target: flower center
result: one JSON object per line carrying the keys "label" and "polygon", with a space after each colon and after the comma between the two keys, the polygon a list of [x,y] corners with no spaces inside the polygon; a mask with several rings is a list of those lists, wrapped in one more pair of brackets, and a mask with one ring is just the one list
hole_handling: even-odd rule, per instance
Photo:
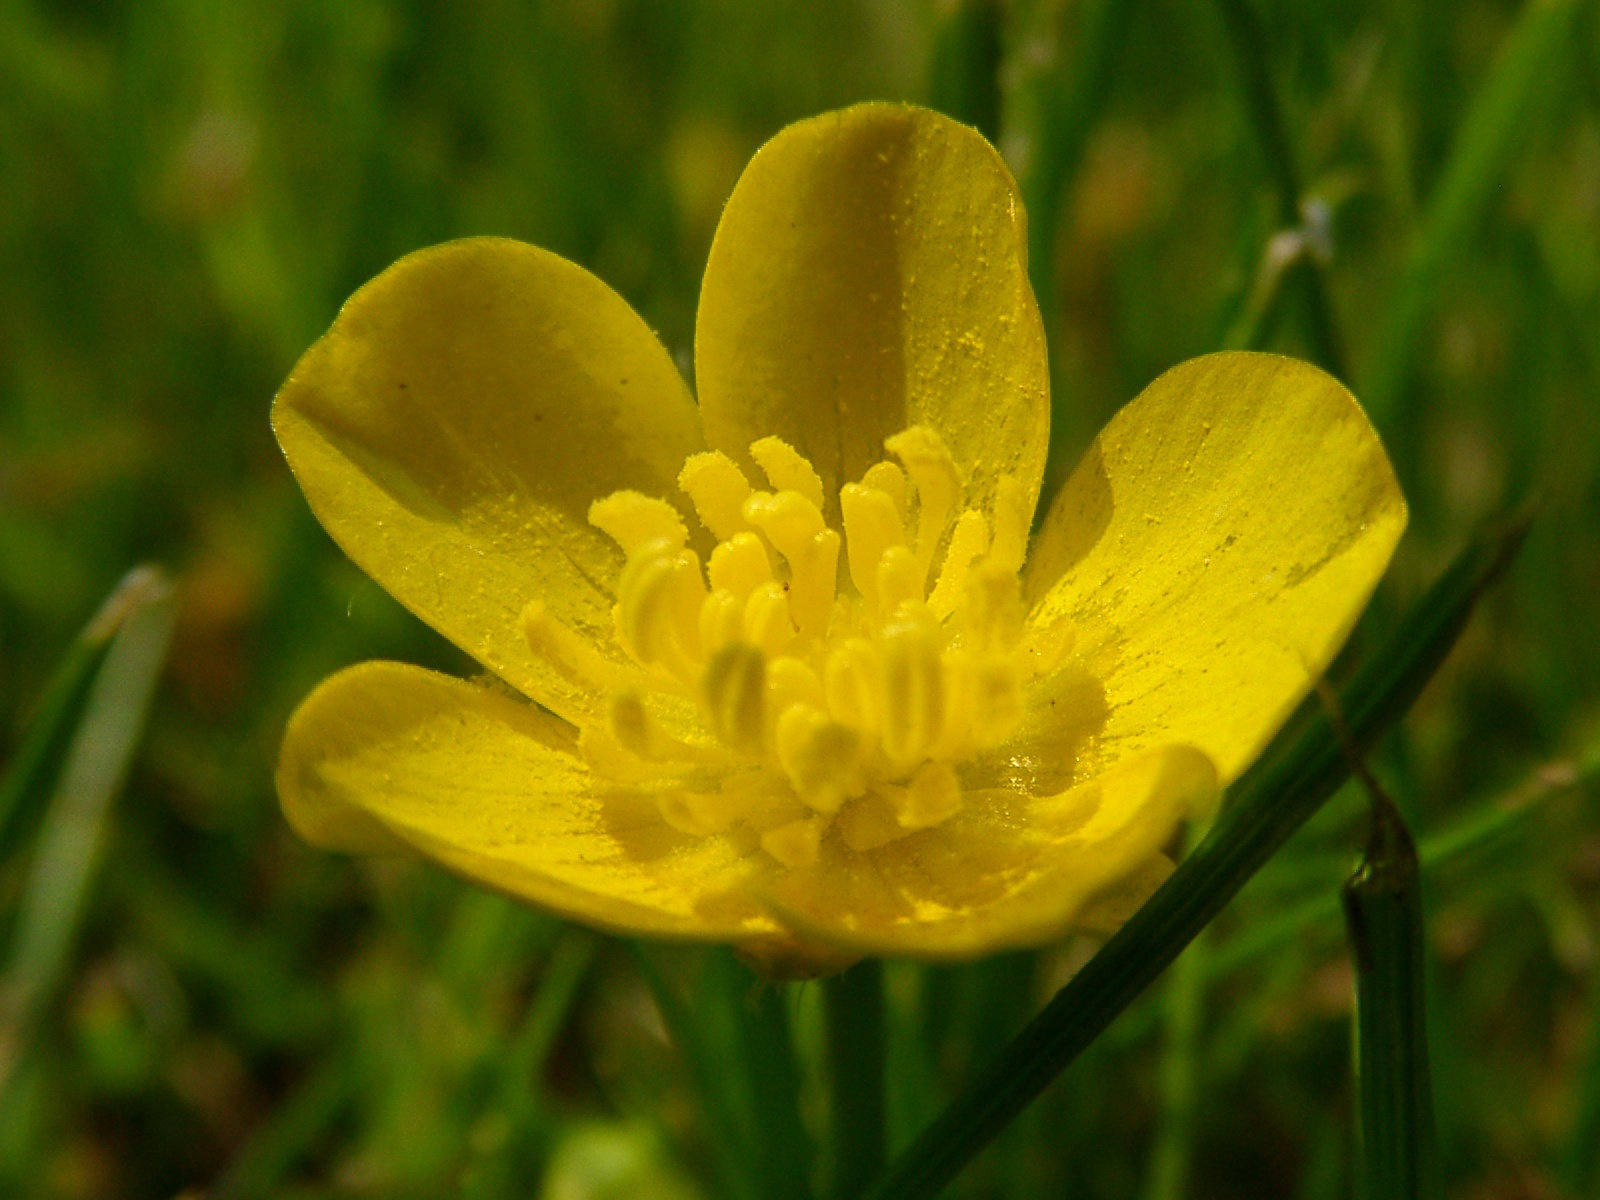
{"label": "flower center", "polygon": [[616,638],[637,672],[601,660],[535,602],[523,617],[534,652],[584,678],[607,698],[579,739],[591,764],[600,774],[634,783],[652,779],[664,819],[686,834],[740,834],[789,867],[811,864],[831,827],[852,850],[865,851],[949,819],[963,803],[957,764],[1009,737],[1022,714],[1022,687],[1065,654],[1068,630],[1025,637],[1019,580],[1030,516],[1021,484],[1000,476],[988,512],[964,505],[964,487],[950,452],[933,431],[916,425],[886,440],[890,455],[837,494],[842,532],[825,521],[823,484],[811,463],[778,437],[762,438],[749,448],[770,488],[759,491],[729,457],[716,451],[690,456],[677,479],[716,545],[702,565],[678,509],[661,499],[623,490],[595,502],[588,515],[627,555],[613,607]]}

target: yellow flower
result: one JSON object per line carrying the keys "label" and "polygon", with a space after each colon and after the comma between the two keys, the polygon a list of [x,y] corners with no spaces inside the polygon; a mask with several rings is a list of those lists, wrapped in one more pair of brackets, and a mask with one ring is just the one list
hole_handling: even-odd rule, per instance
{"label": "yellow flower", "polygon": [[1272,355],[1214,354],[1168,371],[1111,420],[1029,538],[1049,435],[1045,341],[1025,270],[1025,218],[1003,161],[976,132],[926,110],[875,103],[789,126],[751,160],[723,213],[702,285],[695,350],[698,406],[664,348],[617,294],[572,262],[515,241],[473,238],[410,255],[358,292],[289,377],[274,406],[275,433],[317,517],[360,567],[510,687],[463,681],[394,662],[357,665],[322,683],[290,721],[277,782],[288,820],[312,843],[352,851],[416,850],[477,881],[586,923],[647,935],[730,942],[776,966],[814,966],[867,953],[953,959],[1048,940],[1075,926],[1115,921],[1162,879],[1176,829],[1249,765],[1340,645],[1384,568],[1406,520],[1404,504],[1379,441],[1351,395],[1315,367]]}

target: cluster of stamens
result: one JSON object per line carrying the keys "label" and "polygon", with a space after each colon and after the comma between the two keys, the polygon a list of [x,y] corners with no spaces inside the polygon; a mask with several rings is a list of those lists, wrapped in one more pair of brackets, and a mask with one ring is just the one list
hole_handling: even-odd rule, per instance
{"label": "cluster of stamens", "polygon": [[814,863],[830,826],[854,851],[865,851],[949,819],[963,803],[957,764],[1007,739],[1021,716],[1025,683],[1065,651],[1064,634],[1024,639],[1019,580],[1030,514],[1022,487],[1008,475],[997,479],[987,513],[964,505],[964,487],[950,452],[932,430],[915,425],[885,442],[895,461],[880,461],[837,495],[843,535],[826,522],[823,483],[810,462],[775,436],[749,447],[770,488],[759,491],[729,456],[715,451],[690,456],[677,480],[716,545],[703,565],[677,508],[662,499],[622,490],[594,503],[588,515],[627,555],[613,607],[616,636],[632,667],[602,659],[535,602],[523,617],[533,650],[605,698],[581,732],[580,746],[598,774],[630,782],[667,779],[654,789],[665,820],[686,834],[741,834],[786,866]]}

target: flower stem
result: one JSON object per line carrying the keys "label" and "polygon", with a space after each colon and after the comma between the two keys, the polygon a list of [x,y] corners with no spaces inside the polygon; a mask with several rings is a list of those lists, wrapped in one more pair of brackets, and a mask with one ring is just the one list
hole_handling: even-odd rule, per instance
{"label": "flower stem", "polygon": [[[1330,721],[1312,718],[1292,744],[1260,762],[1236,784],[1210,835],[1157,892],[887,1171],[870,1194],[873,1200],[907,1200],[934,1196],[1138,996],[1229,901],[1270,856],[1343,783],[1350,769]],[[1525,517],[1490,531],[1469,545],[1404,618],[1343,691],[1340,702],[1357,745],[1367,746],[1405,711],[1454,644],[1480,595],[1508,566],[1529,525]]]}
{"label": "flower stem", "polygon": [[832,1096],[833,1149],[831,1186],[827,1193],[836,1200],[854,1200],[881,1170],[885,1155],[885,1028],[881,962],[869,959],[823,983],[829,1076]]}

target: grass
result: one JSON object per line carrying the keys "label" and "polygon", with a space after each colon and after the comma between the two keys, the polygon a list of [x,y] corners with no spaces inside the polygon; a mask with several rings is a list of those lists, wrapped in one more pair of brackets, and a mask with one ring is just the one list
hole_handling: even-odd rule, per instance
{"label": "grass", "polygon": [[[815,986],[766,991],[724,955],[686,948],[633,949],[482,894],[425,865],[349,861],[307,850],[284,828],[270,785],[277,740],[292,705],[332,669],[372,656],[472,669],[343,560],[306,511],[265,424],[271,393],[352,290],[403,252],[456,235],[523,237],[584,263],[620,291],[687,363],[700,270],[722,200],[748,155],[785,122],[858,99],[933,99],[997,132],[1030,203],[1035,276],[1053,348],[1056,479],[1108,415],[1168,365],[1234,340],[1343,364],[1397,458],[1413,526],[1351,654],[1372,648],[1485,517],[1534,492],[1543,506],[1519,560],[1373,765],[1409,822],[1421,855],[1438,1162],[1448,1195],[1592,1195],[1600,1185],[1600,833],[1594,769],[1600,706],[1600,14],[1579,0],[1183,4],[646,0],[237,4],[0,0],[0,764],[36,761],[33,716],[86,696],[73,639],[130,567],[159,562],[175,583],[173,635],[154,698],[124,689],[146,724],[51,947],[49,994],[0,1098],[0,1193],[58,1197],[724,1196],[842,1170],[794,1145],[829,1124],[829,1004]],[[1337,898],[1365,840],[1366,798],[1346,788],[1290,840],[1208,929],[1202,951],[1110,1027],[950,1188],[955,1197],[1353,1195],[1352,975]],[[885,964],[887,1153],[892,1160],[1085,959],[1071,944],[958,969]],[[52,817],[40,784],[38,805],[0,834],[0,964],[26,940]],[[1264,273],[1270,242],[1310,200],[1328,215],[1332,255]],[[672,997],[705,1003],[699,1045],[670,1038]]]}

